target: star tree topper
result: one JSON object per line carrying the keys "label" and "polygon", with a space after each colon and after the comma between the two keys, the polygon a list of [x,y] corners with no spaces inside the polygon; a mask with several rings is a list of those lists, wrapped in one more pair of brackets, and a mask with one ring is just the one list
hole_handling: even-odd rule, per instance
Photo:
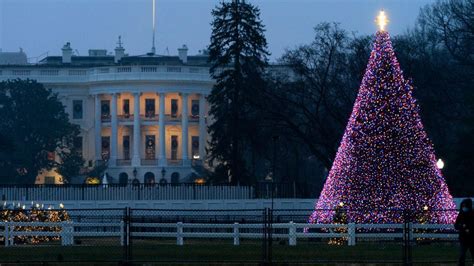
{"label": "star tree topper", "polygon": [[379,27],[380,32],[385,30],[385,26],[387,25],[389,21],[386,15],[385,14],[384,10],[381,10],[375,21],[376,21],[376,23]]}

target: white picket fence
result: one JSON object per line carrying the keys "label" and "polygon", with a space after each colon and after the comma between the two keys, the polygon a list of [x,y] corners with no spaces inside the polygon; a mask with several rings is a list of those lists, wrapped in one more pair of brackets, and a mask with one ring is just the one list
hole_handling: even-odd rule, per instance
{"label": "white picket fence", "polygon": [[[290,246],[297,245],[298,239],[341,238],[351,246],[355,246],[358,239],[379,239],[402,240],[405,234],[404,224],[311,224],[290,222],[271,224],[275,232],[271,235],[275,238],[287,239]],[[122,246],[127,240],[125,234],[124,222],[105,223],[83,222],[72,222],[68,221],[59,223],[49,222],[0,222],[0,228],[5,229],[0,232],[0,237],[6,238],[5,246],[14,246],[14,236],[60,236],[62,246],[74,245],[74,239],[78,237],[101,238],[119,238]],[[146,232],[132,231],[132,237],[147,238],[176,238],[176,245],[184,245],[184,239],[227,239],[232,240],[234,245],[240,245],[240,239],[261,239],[263,235],[263,224],[242,224],[238,223],[228,224],[178,223],[133,223],[132,228],[152,228],[167,229],[166,232]],[[438,240],[457,240],[457,234],[452,224],[408,224],[408,235],[411,241],[420,238]],[[42,227],[61,227],[60,231],[44,231],[34,229]],[[219,229],[226,232],[208,232],[215,229]],[[311,229],[323,229],[318,232],[311,232]],[[95,230],[84,230],[84,228],[92,228]],[[20,230],[26,227],[30,228],[27,230]],[[306,228],[310,232],[305,232]]]}
{"label": "white picket fence", "polygon": [[60,185],[50,186],[34,185],[30,186],[12,185],[0,185],[0,196],[2,200],[13,201],[95,201],[138,200],[205,200],[240,199],[249,199],[254,198],[254,188],[250,186],[210,185],[182,184],[168,184],[164,185],[160,184],[145,184],[120,186],[112,183],[112,185]]}

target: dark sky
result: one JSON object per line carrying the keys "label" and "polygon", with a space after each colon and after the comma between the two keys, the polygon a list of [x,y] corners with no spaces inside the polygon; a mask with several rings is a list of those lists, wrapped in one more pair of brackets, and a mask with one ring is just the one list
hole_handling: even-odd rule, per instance
{"label": "dark sky", "polygon": [[[63,44],[68,41],[82,55],[86,55],[89,48],[104,48],[111,52],[116,45],[118,35],[121,35],[127,54],[144,54],[150,50],[152,35],[152,0],[0,0],[0,47],[4,51],[17,51],[21,46],[34,63],[35,57],[47,52],[51,55],[59,55]],[[370,34],[376,31],[374,19],[380,9],[384,8],[390,19],[388,29],[392,35],[401,33],[414,24],[420,7],[435,0],[250,0],[260,8],[262,18],[267,30],[266,34],[272,59],[278,58],[286,48],[292,48],[299,44],[310,42],[313,36],[313,27],[318,23],[324,21],[339,21],[345,29],[363,34]],[[211,10],[219,2],[216,0],[157,0],[157,23],[156,42],[157,54],[167,54],[166,47],[170,54],[177,54],[176,49],[183,44],[188,44],[190,54],[195,54],[208,44],[210,34]]]}

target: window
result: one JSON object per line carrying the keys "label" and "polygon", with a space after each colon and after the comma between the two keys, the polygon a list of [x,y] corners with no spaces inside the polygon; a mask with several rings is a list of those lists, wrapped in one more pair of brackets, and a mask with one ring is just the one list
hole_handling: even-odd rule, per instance
{"label": "window", "polygon": [[126,185],[128,182],[128,174],[124,172],[123,172],[119,174],[119,184],[124,185]]}
{"label": "window", "polygon": [[110,155],[110,137],[108,136],[104,136],[106,137],[102,137],[102,159],[104,160],[108,160]]}
{"label": "window", "polygon": [[200,159],[199,152],[199,136],[192,136],[192,142],[191,140],[192,145],[191,154],[192,154],[192,158],[198,160]]}
{"label": "window", "polygon": [[155,177],[154,173],[150,172],[146,172],[148,173],[145,173],[144,178],[144,183],[147,184],[154,184],[155,182]]}
{"label": "window", "polygon": [[178,136],[174,135],[172,135],[171,138],[171,160],[177,160],[178,143]]}
{"label": "window", "polygon": [[128,118],[130,115],[130,100],[128,99],[124,99],[123,102],[123,114],[125,118]]}
{"label": "window", "polygon": [[155,99],[145,99],[145,116],[151,118],[155,116]]}
{"label": "window", "polygon": [[180,180],[179,181],[180,177],[180,176],[178,172],[173,172],[171,175],[171,183],[174,184],[178,184]]}
{"label": "window", "polygon": [[77,136],[79,137],[75,137],[73,141],[73,145],[77,152],[82,158],[83,154],[83,137],[81,136]]}
{"label": "window", "polygon": [[195,118],[199,117],[199,100],[192,100],[191,113],[191,115],[194,119]]}
{"label": "window", "polygon": [[146,139],[145,148],[145,155],[146,159],[153,160],[155,159],[155,136],[153,135],[146,135],[145,141]]}
{"label": "window", "polygon": [[73,100],[73,119],[82,119],[83,117],[83,101],[81,100]]}
{"label": "window", "polygon": [[176,99],[171,99],[171,117],[175,118],[177,117],[178,107],[178,100]]}
{"label": "window", "polygon": [[123,159],[125,160],[129,160],[130,158],[130,136],[123,136],[123,140],[122,144],[123,148]]}
{"label": "window", "polygon": [[102,118],[110,118],[110,101],[108,100],[102,100],[101,103],[101,114]]}
{"label": "window", "polygon": [[123,150],[123,159],[126,160],[130,160],[130,136],[123,136],[122,144]]}

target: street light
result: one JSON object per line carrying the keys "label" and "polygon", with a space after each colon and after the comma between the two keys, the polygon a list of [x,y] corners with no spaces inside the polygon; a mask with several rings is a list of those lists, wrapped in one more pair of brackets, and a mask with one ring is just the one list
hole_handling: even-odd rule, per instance
{"label": "street light", "polygon": [[444,168],[445,164],[443,160],[442,159],[438,159],[437,163],[436,164],[437,168],[441,170],[442,169]]}

